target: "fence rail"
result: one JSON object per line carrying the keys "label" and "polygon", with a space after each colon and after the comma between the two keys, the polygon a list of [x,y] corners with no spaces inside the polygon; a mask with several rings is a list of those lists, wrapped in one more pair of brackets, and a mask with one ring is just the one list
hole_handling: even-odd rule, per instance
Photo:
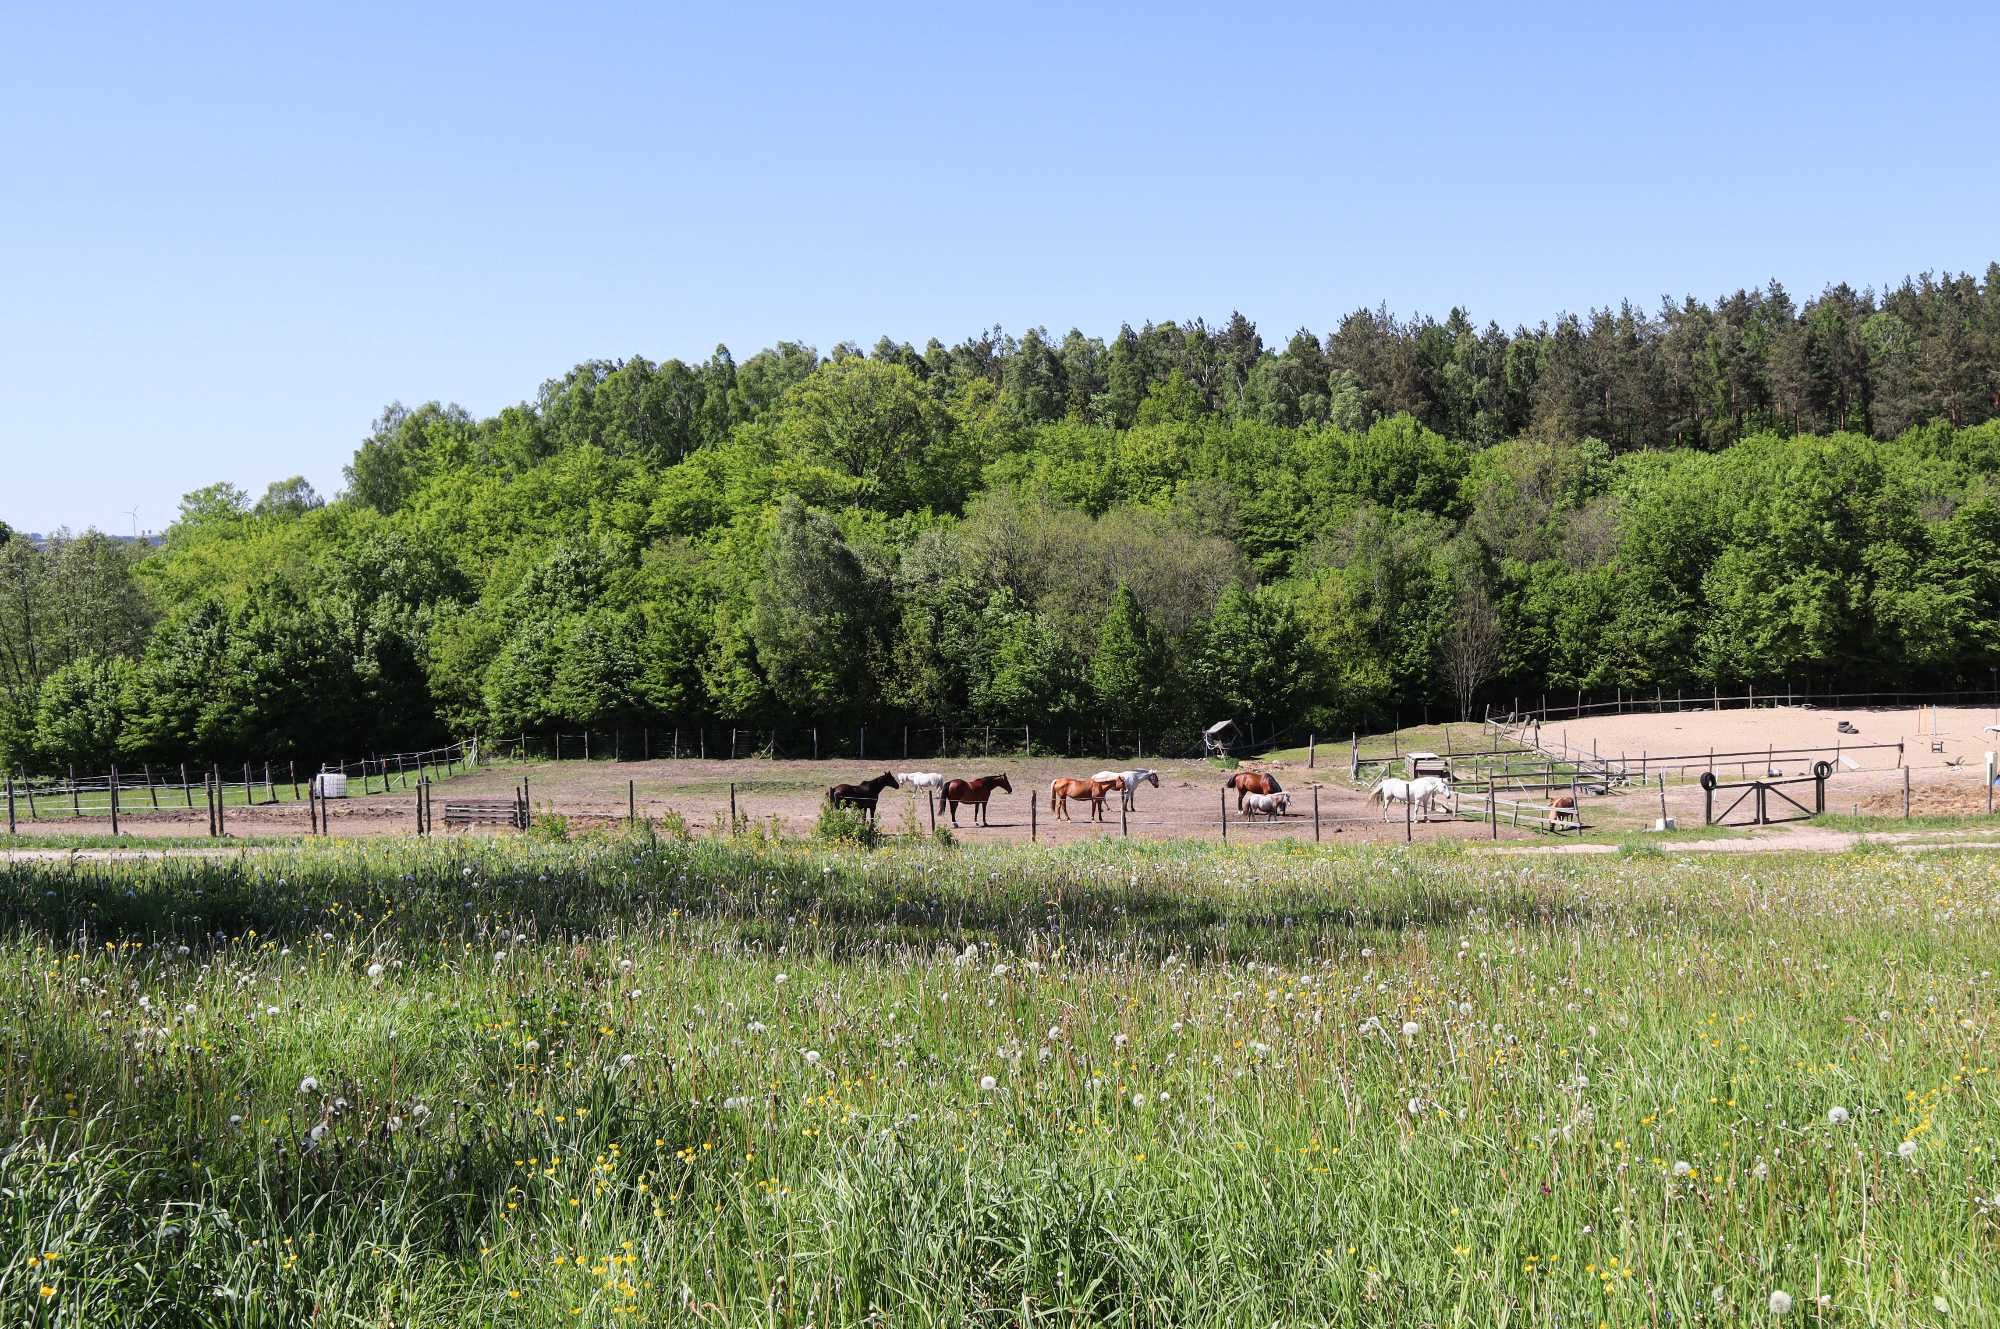
{"label": "fence rail", "polygon": [[[713,725],[526,733],[484,739],[485,750],[498,757],[561,760],[647,761],[662,759],[737,760],[755,759],[864,761],[885,763],[1014,756],[1090,756],[1108,759],[1192,759],[1207,755],[1201,728],[1124,729],[1103,725],[999,725],[970,721],[963,724],[802,726],[790,727]],[[1267,730],[1246,721],[1244,736],[1230,743],[1228,753],[1238,757],[1259,755],[1287,746],[1305,746],[1313,736],[1303,725]]]}
{"label": "fence rail", "polygon": [[1650,698],[1639,692],[1616,691],[1611,699],[1584,700],[1590,694],[1578,693],[1574,705],[1550,705],[1547,694],[1540,697],[1538,705],[1524,707],[1517,696],[1512,709],[1502,714],[1487,706],[1487,719],[1516,725],[1628,713],[1676,713],[1787,706],[1852,709],[1898,709],[1921,705],[1958,706],[1991,706],[2000,711],[2000,685],[1976,689],[1953,689],[1930,691],[1865,691],[1818,693],[1786,683],[1764,689],[1748,686],[1740,693],[1723,694],[1716,688],[1699,694],[1680,689],[1670,696],[1660,687]]}

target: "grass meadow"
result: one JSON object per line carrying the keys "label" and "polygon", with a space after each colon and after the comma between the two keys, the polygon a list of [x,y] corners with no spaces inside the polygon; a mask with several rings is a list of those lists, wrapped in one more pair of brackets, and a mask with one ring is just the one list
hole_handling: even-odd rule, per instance
{"label": "grass meadow", "polygon": [[1985,1323],[2000,1317],[2000,1098],[1994,1083],[2000,860],[1985,854],[1500,859],[1457,850],[1115,843],[1042,850],[659,841],[644,834],[558,843],[338,844],[212,860],[0,866],[0,1314],[8,1324],[97,1326],[770,1325],[1739,1325]]}

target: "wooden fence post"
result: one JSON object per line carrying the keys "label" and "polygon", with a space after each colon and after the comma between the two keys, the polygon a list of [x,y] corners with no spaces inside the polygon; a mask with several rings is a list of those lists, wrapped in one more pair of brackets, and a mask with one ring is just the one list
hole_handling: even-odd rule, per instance
{"label": "wooden fence post", "polygon": [[307,787],[307,795],[309,823],[309,834],[315,835],[319,834],[318,821],[318,802],[317,785],[309,780]]}
{"label": "wooden fence post", "polygon": [[1316,769],[1316,733],[1309,733],[1308,748],[1308,769]]}
{"label": "wooden fence post", "polygon": [[1228,839],[1227,804],[1227,789],[1225,785],[1220,792],[1220,821],[1222,841],[1226,844]]}
{"label": "wooden fence post", "polygon": [[[7,829],[10,837],[16,833],[16,807],[14,777],[10,770],[5,777],[5,785],[7,820]],[[1989,754],[1989,770],[1992,762]]]}
{"label": "wooden fence post", "polygon": [[936,830],[935,806],[936,800],[934,791],[927,787],[926,793],[930,832],[934,835]]}
{"label": "wooden fence post", "polygon": [[80,805],[74,764],[70,764],[68,768],[68,780],[71,798],[73,815],[80,815]]}
{"label": "wooden fence post", "polygon": [[1405,798],[1406,828],[1406,843],[1413,843],[1413,821],[1412,800]]}
{"label": "wooden fence post", "polygon": [[1312,787],[1313,807],[1313,832],[1315,844],[1321,841],[1320,794],[1320,787],[1316,784]]}
{"label": "wooden fence post", "polygon": [[[733,837],[736,833],[737,819],[737,810],[736,787],[735,782],[731,781],[729,785],[730,825],[730,833]],[[734,739],[734,730],[732,730],[732,754]]]}
{"label": "wooden fence post", "polygon": [[1906,765],[1903,769],[1903,813],[1905,821],[1911,818],[1911,786],[1910,769]]}
{"label": "wooden fence post", "polygon": [[119,785],[117,768],[113,765],[110,769],[109,783],[110,801],[110,817],[113,837],[119,836],[120,831]]}
{"label": "wooden fence post", "polygon": [[636,826],[636,782],[628,779],[628,826]]}
{"label": "wooden fence post", "polygon": [[1029,791],[1030,822],[1031,830],[1031,843],[1035,843],[1038,839],[1038,794],[1032,787]]}
{"label": "wooden fence post", "polygon": [[1121,820],[1121,837],[1129,837],[1129,821],[1127,808],[1121,796],[1120,808]]}
{"label": "wooden fence post", "polygon": [[151,805],[155,811],[159,808],[157,787],[151,779],[150,774],[150,764],[145,764],[142,768],[143,776]]}

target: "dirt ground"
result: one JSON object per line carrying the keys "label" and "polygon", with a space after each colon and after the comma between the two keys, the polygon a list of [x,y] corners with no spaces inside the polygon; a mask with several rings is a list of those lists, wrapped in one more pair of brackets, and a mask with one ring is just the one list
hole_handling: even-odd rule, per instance
{"label": "dirt ground", "polygon": [[[1616,832],[1647,830],[1662,811],[1658,775],[1666,774],[1665,809],[1683,831],[1703,825],[1703,794],[1696,781],[1712,747],[1720,780],[1754,778],[1766,767],[1765,750],[1778,750],[1767,764],[1789,776],[1805,775],[1815,759],[1840,759],[1827,791],[1827,811],[1900,814],[1907,767],[1914,814],[1985,812],[1983,753],[2000,742],[1992,709],[1838,711],[1798,707],[1609,716],[1544,726],[1540,739],[1546,748],[1643,762],[1650,779],[1584,799],[1583,818],[1591,828]],[[1244,765],[1273,772],[1294,796],[1293,815],[1275,820],[1241,818],[1221,788],[1226,772],[1204,761],[1159,761],[1160,787],[1143,786],[1122,828],[1115,798],[1106,802],[1104,821],[1091,822],[1087,806],[1072,806],[1072,820],[1058,821],[1048,807],[1048,781],[1126,763],[1043,757],[912,763],[953,777],[1005,772],[1015,791],[994,795],[990,826],[973,826],[970,808],[961,809],[955,834],[966,841],[1065,843],[1100,836],[1220,838],[1225,807],[1231,841],[1313,840],[1313,791],[1318,790],[1320,838],[1325,843],[1402,841],[1406,832],[1401,815],[1388,822],[1346,779],[1345,754],[1322,747],[1319,769],[1309,769],[1302,753]],[[725,827],[734,783],[737,815],[797,837],[812,831],[830,784],[868,779],[884,768],[843,762],[684,759],[643,762],[573,761],[502,765],[454,778],[435,787],[434,803],[463,798],[509,798],[525,777],[535,811],[561,813],[576,830],[623,821],[630,796],[641,818],[680,817],[696,835]],[[399,791],[338,801],[331,805],[331,834],[342,837],[409,834],[415,830],[416,793]],[[305,835],[309,817],[303,803],[229,809],[226,828],[231,838]],[[199,809],[128,814],[121,827],[129,835],[199,837],[206,833],[206,813]],[[921,791],[885,790],[878,816],[884,831],[928,830],[931,815]],[[1409,828],[1415,839],[1489,839],[1484,823],[1442,820]],[[28,834],[109,834],[104,819],[22,821]],[[1548,838],[1502,823],[1498,838],[1526,842]],[[1845,718],[1859,732],[1842,735],[1836,725]],[[1809,804],[1810,785],[1788,791]],[[951,825],[947,811],[938,808],[938,825]]]}
{"label": "dirt ground", "polygon": [[[1224,801],[1224,771],[1203,761],[1161,762],[1159,787],[1144,784],[1122,826],[1116,795],[1106,800],[1102,821],[1092,822],[1088,805],[1071,804],[1069,820],[1058,820],[1049,808],[1048,783],[1057,776],[1087,777],[1110,766],[1072,759],[996,757],[968,762],[925,763],[917,767],[957,778],[1004,772],[1014,789],[992,797],[989,825],[974,827],[970,807],[960,807],[955,834],[964,840],[1063,843],[1105,835],[1155,839],[1220,837],[1225,806],[1230,840],[1313,839],[1313,790],[1318,786],[1321,838],[1327,843],[1403,840],[1405,827],[1400,805],[1393,821],[1385,822],[1363,792],[1347,787],[1345,765],[1308,769],[1304,759],[1246,763],[1246,768],[1270,770],[1294,796],[1292,815],[1275,819],[1239,817],[1232,791]],[[507,764],[452,778],[432,793],[439,822],[445,799],[509,798],[525,777],[535,811],[560,813],[577,830],[624,821],[630,799],[641,819],[679,816],[696,835],[726,827],[734,784],[737,816],[794,836],[809,834],[821,813],[828,785],[871,778],[885,768],[839,762],[686,759],[643,762],[578,761]],[[329,826],[334,836],[409,834],[415,830],[415,793],[394,792],[333,802]],[[308,827],[306,807],[290,803],[229,811],[225,829],[233,837],[302,835]],[[877,814],[883,831],[928,830],[932,813],[921,790],[884,790]],[[127,815],[122,830],[134,836],[199,836],[206,833],[206,812]],[[106,821],[60,819],[21,825],[30,834],[109,834]],[[1471,834],[1469,823],[1413,822],[1411,838],[1432,839]],[[950,813],[940,805],[935,813],[938,826],[951,826]],[[1502,837],[1533,835],[1503,827]]]}

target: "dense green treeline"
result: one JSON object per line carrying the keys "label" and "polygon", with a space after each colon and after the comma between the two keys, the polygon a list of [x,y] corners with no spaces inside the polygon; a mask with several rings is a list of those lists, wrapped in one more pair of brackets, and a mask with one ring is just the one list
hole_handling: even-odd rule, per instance
{"label": "dense green treeline", "polygon": [[1512,333],[1358,312],[1323,339],[1304,332],[1274,350],[1246,320],[1124,329],[1114,340],[991,333],[954,346],[813,349],[786,343],[745,360],[590,362],[487,420],[441,405],[389,409],[352,459],[347,493],[329,505],[294,480],[254,501],[226,485],[190,493],[162,548],[145,554],[102,537],[0,542],[0,753],[21,766],[407,748],[441,735],[714,722],[764,726],[899,719],[1102,727],[1163,737],[1225,715],[1335,730],[1420,706],[1474,710],[1481,696],[1813,679],[1820,687],[1988,685],[2000,644],[2000,267],[1985,278],[1924,279],[1877,298],[1839,286],[1799,309],[1776,287],[1641,317],[1628,308]]}

